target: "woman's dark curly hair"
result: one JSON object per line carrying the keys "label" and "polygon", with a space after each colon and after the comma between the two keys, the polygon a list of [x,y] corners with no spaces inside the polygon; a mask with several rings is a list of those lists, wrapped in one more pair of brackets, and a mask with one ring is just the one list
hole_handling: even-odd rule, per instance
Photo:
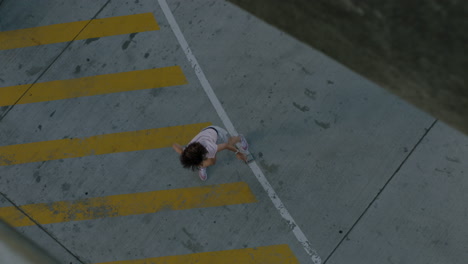
{"label": "woman's dark curly hair", "polygon": [[206,148],[201,144],[198,142],[194,142],[190,144],[185,148],[180,156],[180,161],[182,164],[184,168],[190,168],[194,171],[197,170],[205,158],[205,156],[208,152]]}

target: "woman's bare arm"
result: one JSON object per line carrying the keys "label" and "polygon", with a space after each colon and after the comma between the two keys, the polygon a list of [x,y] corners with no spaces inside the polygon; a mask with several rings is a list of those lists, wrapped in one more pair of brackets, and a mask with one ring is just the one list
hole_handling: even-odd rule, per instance
{"label": "woman's bare arm", "polygon": [[178,145],[180,144],[174,143],[172,146],[172,147],[178,154],[182,154],[183,150],[182,146]]}
{"label": "woman's bare arm", "polygon": [[203,159],[202,166],[200,166],[204,168],[214,165],[216,162],[216,157],[214,158],[208,158],[204,160]]}
{"label": "woman's bare arm", "polygon": [[247,158],[245,154],[241,153],[234,145],[229,144],[230,142],[226,143],[220,144],[218,146],[217,152],[219,152],[223,150],[227,149],[231,151],[236,153],[236,157],[241,160],[245,162],[247,162]]}

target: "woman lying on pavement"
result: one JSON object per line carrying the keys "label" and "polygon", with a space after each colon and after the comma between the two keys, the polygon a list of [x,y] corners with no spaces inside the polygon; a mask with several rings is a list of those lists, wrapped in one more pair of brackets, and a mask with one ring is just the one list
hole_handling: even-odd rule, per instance
{"label": "woman lying on pavement", "polygon": [[199,177],[203,181],[207,181],[207,175],[206,168],[215,164],[216,162],[216,154],[221,151],[227,149],[235,153],[236,157],[240,160],[247,162],[247,157],[245,153],[248,149],[248,144],[246,140],[242,135],[231,137],[228,136],[228,132],[223,128],[216,126],[210,126],[205,128],[191,140],[187,146],[183,147],[176,143],[172,146],[175,151],[180,154],[180,160],[184,168],[191,168],[193,171],[198,170]]}

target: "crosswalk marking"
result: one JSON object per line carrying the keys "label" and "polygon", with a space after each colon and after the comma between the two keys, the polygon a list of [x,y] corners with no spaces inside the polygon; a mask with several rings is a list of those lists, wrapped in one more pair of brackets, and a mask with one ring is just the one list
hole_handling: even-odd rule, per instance
{"label": "crosswalk marking", "polygon": [[125,72],[101,75],[65,80],[59,80],[32,84],[28,84],[5,87],[0,87],[0,106],[4,106],[16,104],[23,104],[57,100],[79,97],[138,90],[165,87],[178,85],[182,85],[187,83],[186,77],[179,66],[171,66],[162,68]]}
{"label": "crosswalk marking", "polygon": [[[39,224],[47,224],[95,219],[107,217],[113,217],[153,213],[160,211],[177,210],[181,210],[239,204],[246,203],[253,203],[257,201],[247,184],[243,182],[231,183],[196,187],[155,191],[150,192],[138,193],[124,194],[102,197],[82,199],[75,201],[62,201],[51,203],[32,204],[20,206],[21,210],[27,214]],[[31,220],[15,207],[0,207],[0,218],[4,219],[6,222],[15,227],[36,225]]]}
{"label": "crosswalk marking", "polygon": [[0,50],[19,48],[33,46],[64,42],[74,40],[79,40],[125,34],[148,31],[159,30],[159,27],[152,13],[139,14],[113,17],[73,22],[50,25],[37,27],[0,32]]}
{"label": "crosswalk marking", "polygon": [[[15,227],[49,224],[153,213],[170,210],[181,210],[258,202],[247,184],[242,182],[140,193],[124,194],[68,201],[24,205],[17,207],[0,207],[0,218]],[[122,152],[168,147],[174,142],[186,143],[204,127],[211,123],[196,124],[101,135],[82,138],[73,138],[29,143],[6,146],[0,146],[0,166]],[[110,74],[63,80],[13,86],[0,88],[0,106],[33,103],[105,94],[163,87],[186,84],[187,80],[179,66]],[[4,50],[78,40],[89,39],[155,30],[160,29],[152,13],[141,14],[73,22],[32,28],[0,32],[0,50]],[[299,263],[288,245],[275,245],[255,248],[247,248],[136,260],[108,262],[100,264],[142,264],[223,263],[227,264],[242,263],[250,264],[259,263],[279,264],[284,263],[297,264]]]}
{"label": "crosswalk marking", "polygon": [[19,164],[33,162],[72,158],[96,155],[152,149],[170,147],[175,141],[184,144],[190,141],[201,129],[212,124],[208,122],[177,126],[116,133],[100,135],[83,138],[70,138],[21,144],[14,145],[0,146],[0,166]]}
{"label": "crosswalk marking", "polygon": [[281,245],[276,245],[259,247],[219,251],[198,253],[193,254],[169,256],[135,260],[118,261],[101,263],[96,264],[202,264],[200,263],[207,264],[255,264],[299,264],[299,262],[291,250],[288,245],[283,244]]}

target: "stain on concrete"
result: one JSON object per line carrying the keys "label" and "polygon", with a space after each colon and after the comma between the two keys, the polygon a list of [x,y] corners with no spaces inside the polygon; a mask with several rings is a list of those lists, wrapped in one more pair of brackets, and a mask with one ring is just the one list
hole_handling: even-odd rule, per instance
{"label": "stain on concrete", "polygon": [[309,111],[310,109],[309,107],[305,106],[301,106],[295,102],[293,102],[293,106],[300,110],[300,111],[305,112]]}
{"label": "stain on concrete", "polygon": [[261,152],[258,153],[259,158],[263,158],[263,153]]}
{"label": "stain on concrete", "polygon": [[196,240],[194,236],[192,236],[194,235],[190,233],[186,230],[185,226],[183,229],[182,227],[182,230],[190,239],[195,240]]}
{"label": "stain on concrete", "polygon": [[203,250],[203,245],[197,242],[192,242],[191,240],[187,240],[184,244],[184,242],[181,242],[182,245],[193,252],[193,253],[202,252]]}
{"label": "stain on concrete", "polygon": [[150,54],[148,52],[144,54],[144,57],[145,59],[149,57]]}
{"label": "stain on concrete", "polygon": [[141,113],[139,114],[144,115],[146,111],[146,107],[142,105],[140,107],[139,105],[136,109]]}
{"label": "stain on concrete", "polygon": [[38,125],[39,132],[40,130],[41,132],[42,126],[43,125]]}
{"label": "stain on concrete", "polygon": [[45,161],[41,162],[39,165],[38,167],[37,165],[37,170],[38,170],[47,162]]}
{"label": "stain on concrete", "polygon": [[221,27],[220,29],[215,30],[215,32],[210,35],[212,36],[219,35],[222,31]]}
{"label": "stain on concrete", "polygon": [[452,157],[454,158],[446,156],[445,159],[448,161],[456,163],[460,163],[460,160],[456,157]]}
{"label": "stain on concrete", "polygon": [[234,234],[237,235],[240,233],[240,230],[236,228],[231,228],[230,227],[229,232]]}
{"label": "stain on concrete", "polygon": [[0,164],[1,166],[6,165],[12,165],[13,161],[8,158],[4,156],[2,156],[0,154]]}
{"label": "stain on concrete", "polygon": [[53,117],[56,112],[56,110],[54,110],[49,116],[49,117]]}
{"label": "stain on concrete", "polygon": [[76,224],[74,224],[73,227],[73,232],[78,233],[82,232],[81,231],[81,228]]}
{"label": "stain on concrete", "polygon": [[452,178],[452,175],[453,169],[449,168],[445,168],[441,169],[439,168],[435,168],[434,171],[438,172],[445,175],[450,178],[451,176]]}
{"label": "stain on concrete", "polygon": [[153,218],[153,214],[147,214],[142,218],[142,222],[147,225],[150,224]]}
{"label": "stain on concrete", "polygon": [[18,69],[22,69],[23,65],[21,64],[19,64],[18,67]]}
{"label": "stain on concrete", "polygon": [[185,242],[181,242],[182,245],[193,252],[193,253],[202,252],[204,248],[203,245],[198,242],[193,235],[194,234],[189,233],[185,228],[182,228],[182,231],[190,238],[184,243]]}
{"label": "stain on concrete", "polygon": [[79,65],[78,64],[75,68],[74,74],[77,74],[81,72],[81,66]]}
{"label": "stain on concrete", "polygon": [[[68,212],[67,213],[67,217],[68,215],[70,221],[73,221],[78,218],[78,219],[82,217],[83,214],[90,217],[92,220],[92,218],[96,218],[113,217],[118,216],[118,214],[113,206],[109,205],[102,205],[94,207],[89,207],[84,210],[72,210]],[[77,203],[81,203],[86,202],[85,198],[84,200],[77,200],[76,204]]]}
{"label": "stain on concrete", "polygon": [[87,45],[93,42],[98,40],[100,38],[98,37],[96,38],[90,38],[85,41],[86,46]]}
{"label": "stain on concrete", "polygon": [[305,66],[299,63],[296,63],[297,66],[301,68],[302,71],[308,75],[312,75],[315,73],[311,72],[305,68]]}
{"label": "stain on concrete", "polygon": [[330,123],[325,122],[321,122],[317,120],[314,120],[315,124],[319,126],[324,129],[326,129],[330,128]]}
{"label": "stain on concrete", "polygon": [[34,66],[32,67],[28,70],[25,72],[30,76],[34,75],[36,74],[42,70],[42,67]]}
{"label": "stain on concrete", "polygon": [[4,79],[0,78],[0,82],[3,82],[1,83],[5,82]]}
{"label": "stain on concrete", "polygon": [[123,45],[122,46],[122,50],[126,50],[130,44],[131,42],[138,33],[137,32],[135,33],[131,33],[129,37],[129,40],[125,41]]}
{"label": "stain on concrete", "polygon": [[41,181],[41,177],[39,173],[39,171],[35,171],[37,172],[34,172],[33,176],[35,179],[36,183],[39,183]]}
{"label": "stain on concrete", "polygon": [[327,80],[327,84],[332,85],[330,84],[334,84],[334,82],[330,80]]}
{"label": "stain on concrete", "polygon": [[314,100],[316,99],[316,92],[308,89],[306,88],[304,92],[305,95],[311,99]]}
{"label": "stain on concrete", "polygon": [[62,184],[61,188],[63,192],[69,191],[71,187],[72,186],[68,183],[63,183],[65,184]]}
{"label": "stain on concrete", "polygon": [[162,205],[159,210],[158,212],[170,211],[174,210],[173,206],[169,204],[165,204],[167,205]]}
{"label": "stain on concrete", "polygon": [[156,89],[158,88],[154,89],[151,89],[149,92],[151,96],[155,97],[159,96],[157,95],[160,94],[160,89]]}
{"label": "stain on concrete", "polygon": [[233,211],[227,206],[226,205],[222,206],[223,209],[230,212]]}
{"label": "stain on concrete", "polygon": [[263,169],[268,172],[271,173],[276,173],[278,171],[279,165],[272,163],[273,164],[269,164],[264,160],[260,160],[259,162]]}

